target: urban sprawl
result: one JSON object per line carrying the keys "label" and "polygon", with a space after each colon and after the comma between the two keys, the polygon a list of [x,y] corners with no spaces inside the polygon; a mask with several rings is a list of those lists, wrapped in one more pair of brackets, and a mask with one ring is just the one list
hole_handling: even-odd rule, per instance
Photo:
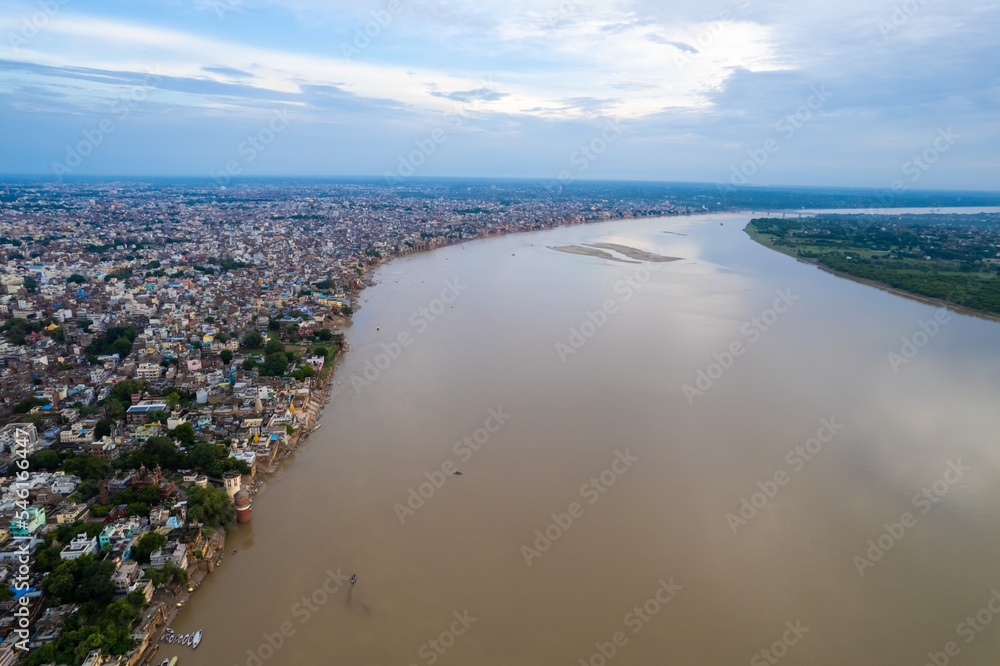
{"label": "urban sprawl", "polygon": [[641,195],[610,198],[600,191],[569,194],[534,185],[381,185],[360,183],[247,183],[228,188],[179,182],[13,183],[0,187],[0,452],[0,637],[0,664],[148,664],[162,642],[177,642],[168,624],[201,582],[224,558],[225,534],[232,522],[249,520],[253,499],[268,472],[318,425],[317,414],[329,397],[329,376],[345,342],[341,330],[376,267],[392,258],[476,238],[599,220],[704,211],[696,196],[685,203]]}

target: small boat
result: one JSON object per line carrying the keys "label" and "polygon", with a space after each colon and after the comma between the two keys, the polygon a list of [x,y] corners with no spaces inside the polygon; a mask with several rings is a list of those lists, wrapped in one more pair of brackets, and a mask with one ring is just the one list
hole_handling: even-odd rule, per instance
{"label": "small boat", "polygon": [[235,555],[237,551],[234,547],[233,554]]}
{"label": "small boat", "polygon": [[191,645],[192,649],[196,649],[200,643],[203,634],[201,630],[198,630],[194,635]]}
{"label": "small boat", "polygon": [[352,585],[356,583],[357,579],[357,575],[355,574],[353,574],[350,580],[350,581]]}
{"label": "small boat", "polygon": [[176,665],[178,661],[178,656],[177,658],[176,656],[170,659],[168,666],[176,666]]}

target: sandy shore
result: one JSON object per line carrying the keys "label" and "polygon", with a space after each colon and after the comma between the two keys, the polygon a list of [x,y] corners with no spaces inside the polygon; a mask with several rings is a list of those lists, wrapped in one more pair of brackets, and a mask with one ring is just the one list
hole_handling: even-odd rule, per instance
{"label": "sandy shore", "polygon": [[682,260],[678,257],[670,257],[618,244],[608,243],[595,243],[587,245],[590,247],[611,250],[635,260],[649,262],[653,262],[664,263]]}

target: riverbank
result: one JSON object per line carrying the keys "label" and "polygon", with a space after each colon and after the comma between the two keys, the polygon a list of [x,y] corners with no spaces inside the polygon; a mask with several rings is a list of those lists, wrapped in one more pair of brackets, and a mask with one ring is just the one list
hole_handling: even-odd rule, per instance
{"label": "riverbank", "polygon": [[946,308],[957,313],[975,317],[994,322],[1000,322],[1000,316],[994,313],[964,306],[947,300],[928,296],[898,288],[883,282],[862,277],[838,270],[822,264],[818,259],[799,256],[795,248],[773,244],[773,237],[768,234],[761,233],[749,222],[743,230],[750,238],[762,246],[795,259],[799,262],[815,266],[823,271],[836,276],[885,291],[892,294],[933,306]]}

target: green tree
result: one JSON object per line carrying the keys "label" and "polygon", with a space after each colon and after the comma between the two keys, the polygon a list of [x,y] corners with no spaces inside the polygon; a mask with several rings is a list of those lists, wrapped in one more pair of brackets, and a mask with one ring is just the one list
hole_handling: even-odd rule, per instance
{"label": "green tree", "polygon": [[127,516],[139,516],[144,517],[149,515],[149,507],[147,504],[140,502],[134,502],[127,505]]}
{"label": "green tree", "polygon": [[96,503],[92,503],[89,508],[91,515],[96,518],[102,518],[107,516],[110,512],[110,508],[106,506]]}
{"label": "green tree", "polygon": [[173,429],[167,432],[168,436],[175,438],[180,442],[181,446],[188,447],[192,445],[196,440],[196,433],[193,427],[190,423],[185,422],[180,424]]}
{"label": "green tree", "polygon": [[154,551],[166,545],[166,539],[163,535],[156,532],[146,532],[133,547],[132,552],[132,558],[141,563],[149,563],[151,555]]}
{"label": "green tree", "polygon": [[269,339],[264,348],[264,354],[266,355],[285,351],[285,345],[278,340],[274,339]]}
{"label": "green tree", "polygon": [[58,604],[66,600],[72,600],[76,589],[77,581],[75,574],[75,568],[66,564],[60,564],[45,580],[43,584],[44,591],[52,597],[53,603]]}
{"label": "green tree", "polygon": [[276,352],[274,353],[265,355],[264,363],[262,367],[262,374],[269,376],[279,376],[283,374],[289,363],[287,355],[283,352]]}
{"label": "green tree", "polygon": [[107,397],[103,404],[107,418],[115,420],[115,421],[120,420],[125,416],[126,410],[122,401],[114,397]]}
{"label": "green tree", "polygon": [[[111,579],[116,567],[115,563],[109,560],[101,560],[83,564],[82,572],[76,592],[76,599],[81,602],[92,600],[105,605],[112,600],[114,593],[114,584]],[[87,558],[93,558],[89,554],[78,558],[78,562]]]}
{"label": "green tree", "polygon": [[46,449],[36,453],[29,457],[30,470],[37,470],[54,471],[60,468],[61,462],[59,454],[55,451]]}
{"label": "green tree", "polygon": [[244,335],[241,343],[244,348],[251,349],[259,349],[264,344],[262,335],[255,330],[249,330]]}
{"label": "green tree", "polygon": [[160,501],[160,489],[156,486],[146,486],[141,488],[137,494],[138,501],[146,505],[151,506],[158,504]]}
{"label": "green tree", "polygon": [[230,524],[235,517],[228,494],[221,488],[210,485],[204,488],[192,485],[188,490],[188,509],[187,514],[189,519],[196,522],[202,522],[209,526],[221,526],[227,529]]}
{"label": "green tree", "polygon": [[233,352],[228,349],[223,349],[220,353],[221,360],[224,364],[229,365],[232,360],[233,356]]}
{"label": "green tree", "polygon": [[114,419],[108,418],[99,420],[95,426],[94,435],[97,440],[111,434],[112,430],[116,423]]}
{"label": "green tree", "polygon": [[120,599],[111,603],[107,608],[105,612],[105,617],[119,627],[130,627],[135,620],[139,618],[139,612],[129,600],[125,599]]}
{"label": "green tree", "polygon": [[85,480],[100,480],[105,478],[111,473],[111,464],[102,459],[88,454],[76,455],[70,454],[63,463],[63,470],[70,474],[74,474]]}
{"label": "green tree", "polygon": [[252,358],[247,358],[242,362],[241,366],[243,370],[248,372],[254,370],[257,365],[256,361]]}
{"label": "green tree", "polygon": [[33,408],[37,406],[42,406],[50,404],[50,401],[46,399],[41,399],[33,397],[28,397],[16,404],[13,409],[13,413],[18,414],[24,414],[28,412]]}
{"label": "green tree", "polygon": [[146,383],[133,379],[126,379],[116,383],[112,388],[111,393],[111,397],[115,398],[123,404],[131,404],[131,396],[144,390]]}

